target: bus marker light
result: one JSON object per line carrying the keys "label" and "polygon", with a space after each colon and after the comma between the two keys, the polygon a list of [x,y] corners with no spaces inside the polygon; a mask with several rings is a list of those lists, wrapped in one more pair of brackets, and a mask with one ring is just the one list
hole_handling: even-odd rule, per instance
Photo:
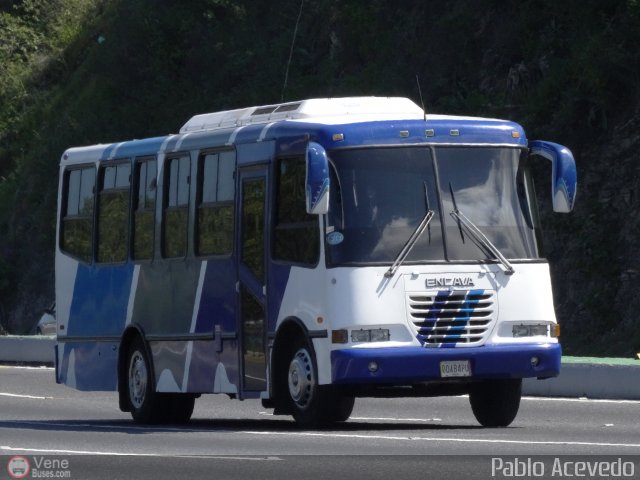
{"label": "bus marker light", "polygon": [[535,356],[531,358],[530,361],[532,367],[537,367],[539,364],[539,358]]}
{"label": "bus marker light", "polygon": [[343,141],[344,139],[344,134],[342,133],[334,133],[332,137],[333,141]]}
{"label": "bus marker light", "polygon": [[377,362],[375,361],[371,361],[368,365],[368,369],[371,373],[375,373],[377,371],[379,367]]}
{"label": "bus marker light", "polygon": [[345,328],[341,330],[332,330],[332,343],[337,344],[341,343],[343,344],[348,343],[348,332]]}
{"label": "bus marker light", "polygon": [[405,138],[409,137],[410,134],[408,130],[401,130],[399,133],[399,134],[401,138]]}
{"label": "bus marker light", "polygon": [[555,338],[559,338],[561,329],[559,324],[555,324],[555,325],[551,327],[551,337]]}
{"label": "bus marker light", "polygon": [[512,138],[520,138],[520,132],[516,131],[512,131],[511,134]]}

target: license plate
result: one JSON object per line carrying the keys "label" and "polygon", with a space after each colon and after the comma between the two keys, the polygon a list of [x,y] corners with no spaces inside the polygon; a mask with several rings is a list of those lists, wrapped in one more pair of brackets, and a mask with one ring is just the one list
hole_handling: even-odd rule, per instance
{"label": "license plate", "polygon": [[467,377],[471,376],[471,372],[470,363],[468,360],[459,360],[455,361],[444,361],[440,362],[440,367],[441,377]]}

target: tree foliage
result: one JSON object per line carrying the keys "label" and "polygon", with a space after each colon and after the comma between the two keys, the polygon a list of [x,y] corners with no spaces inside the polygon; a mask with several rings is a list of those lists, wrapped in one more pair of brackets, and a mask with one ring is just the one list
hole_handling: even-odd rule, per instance
{"label": "tree foliage", "polygon": [[[599,191],[582,192],[578,210],[567,218],[545,216],[548,257],[561,265],[552,270],[559,317],[564,324],[569,352],[586,354],[603,330],[613,339],[599,353],[627,354],[635,349],[629,311],[613,287],[597,288],[603,284],[616,285],[624,271],[640,270],[639,262],[620,257],[637,225],[624,219],[638,208],[638,173],[631,165],[638,139],[625,125],[636,125],[640,95],[640,6],[636,0],[526,0],[512,3],[499,0],[401,0],[395,3],[382,0],[304,0],[297,30],[301,2],[232,0],[25,0],[0,3],[0,298],[1,324],[10,331],[26,330],[38,315],[32,308],[46,306],[53,294],[53,257],[58,158],[68,146],[110,142],[174,132],[195,113],[321,96],[364,95],[400,95],[419,100],[416,77],[421,85],[427,111],[512,118],[524,124],[531,137],[540,135],[572,146],[584,184]],[[625,213],[615,192],[629,192]],[[287,87],[283,81],[291,50]],[[607,169],[621,170],[619,175],[607,176]],[[603,159],[616,158],[616,165],[606,165]],[[602,189],[612,194],[603,198]]]}

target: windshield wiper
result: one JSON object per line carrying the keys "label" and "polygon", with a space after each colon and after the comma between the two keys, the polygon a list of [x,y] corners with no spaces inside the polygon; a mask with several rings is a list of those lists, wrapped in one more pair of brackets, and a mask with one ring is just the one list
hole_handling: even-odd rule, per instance
{"label": "windshield wiper", "polygon": [[385,272],[384,276],[388,278],[392,277],[415,245],[421,235],[428,226],[434,215],[434,210],[428,210],[420,223],[405,244],[389,269]]}
{"label": "windshield wiper", "polygon": [[391,266],[384,275],[387,279],[393,277],[397,270],[404,261],[417,242],[417,241],[424,231],[428,226],[434,215],[434,211],[430,207],[427,181],[423,182],[426,212],[425,215],[415,230],[409,238],[401,250]]}
{"label": "windshield wiper", "polygon": [[458,221],[458,225],[463,227],[475,241],[483,246],[492,253],[497,260],[504,266],[506,275],[511,275],[515,273],[515,271],[512,265],[499,250],[486,236],[481,230],[456,207],[454,207],[454,210],[449,214]]}

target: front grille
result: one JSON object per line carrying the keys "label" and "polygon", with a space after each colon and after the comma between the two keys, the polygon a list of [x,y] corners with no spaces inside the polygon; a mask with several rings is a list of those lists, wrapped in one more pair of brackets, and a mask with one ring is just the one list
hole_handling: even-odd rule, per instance
{"label": "front grille", "polygon": [[417,329],[417,338],[424,344],[428,346],[454,346],[471,345],[481,343],[490,330],[496,317],[494,310],[494,292],[489,290],[456,290],[452,291],[441,291],[430,293],[408,293],[409,318]]}

